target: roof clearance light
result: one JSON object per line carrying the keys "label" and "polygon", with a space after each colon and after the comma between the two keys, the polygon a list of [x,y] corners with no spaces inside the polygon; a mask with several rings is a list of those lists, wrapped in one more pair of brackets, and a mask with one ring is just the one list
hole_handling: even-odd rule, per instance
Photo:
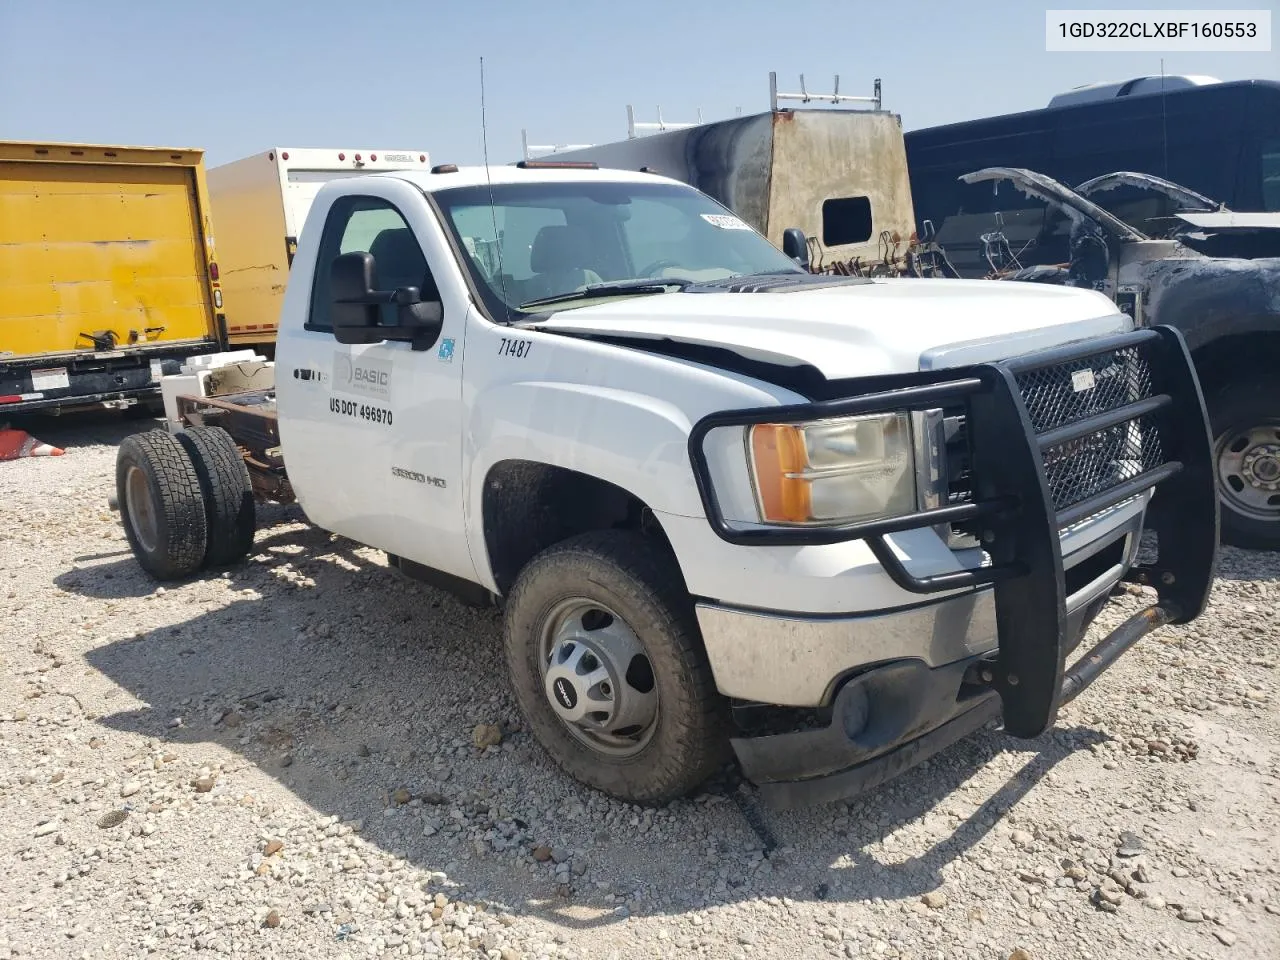
{"label": "roof clearance light", "polygon": [[361,155],[358,153],[354,155],[354,159],[357,163],[361,161]]}
{"label": "roof clearance light", "polygon": [[338,159],[341,161],[345,161],[345,153],[340,152],[338,155]]}
{"label": "roof clearance light", "polygon": [[281,159],[286,162],[289,158],[289,155],[287,151],[281,152]]}
{"label": "roof clearance light", "polygon": [[565,169],[598,170],[598,163],[590,161],[561,161],[539,160],[523,160],[516,163],[516,167],[522,169]]}
{"label": "roof clearance light", "polygon": [[423,154],[419,156],[420,163],[425,163],[426,161],[426,156],[427,155]]}

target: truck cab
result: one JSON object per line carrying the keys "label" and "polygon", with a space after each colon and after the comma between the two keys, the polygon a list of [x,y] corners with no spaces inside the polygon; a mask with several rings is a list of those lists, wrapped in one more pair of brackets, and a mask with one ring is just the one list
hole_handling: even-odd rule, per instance
{"label": "truck cab", "polygon": [[[281,314],[273,395],[252,402],[270,411],[271,428],[232,438],[253,467],[274,451],[282,455],[289,488],[313,524],[384,551],[398,569],[475,601],[501,603],[511,686],[535,737],[573,777],[631,802],[658,803],[692,790],[732,755],[776,806],[846,796],[874,785],[997,717],[1013,736],[1034,737],[1120,653],[1156,627],[1197,617],[1206,602],[1217,545],[1215,490],[1202,400],[1180,335],[1164,328],[1140,330],[1103,295],[1086,290],[962,281],[879,280],[810,274],[727,209],[688,185],[649,173],[595,170],[593,164],[530,161],[499,169],[444,167],[332,181],[318,192],[299,244]],[[1149,583],[1158,593],[1144,610],[1072,663],[1087,626],[1123,579]],[[187,408],[198,443],[176,439],[206,489],[214,472],[196,447],[251,406],[226,398]],[[122,446],[118,487],[125,518],[169,515],[146,504],[147,453]],[[166,531],[129,533],[143,565]],[[209,541],[228,560],[218,515],[206,514]],[[1143,533],[1155,533],[1159,555],[1138,560]]]}

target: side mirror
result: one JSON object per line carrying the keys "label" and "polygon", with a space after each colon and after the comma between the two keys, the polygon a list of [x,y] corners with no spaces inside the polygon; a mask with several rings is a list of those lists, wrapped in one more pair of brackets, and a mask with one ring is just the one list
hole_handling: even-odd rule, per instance
{"label": "side mirror", "polygon": [[380,297],[374,288],[375,262],[371,254],[364,252],[354,252],[340,255],[333,260],[330,266],[331,317],[335,339],[342,344],[363,344],[383,341],[386,337],[377,330],[381,304],[388,301],[385,295]]}
{"label": "side mirror", "polygon": [[[391,340],[411,342],[414,350],[427,350],[440,335],[443,323],[443,305],[438,299],[423,301],[419,287],[403,287],[388,291],[375,289],[376,264],[373,256],[366,252],[352,252],[335,257],[330,266],[331,317],[335,339],[342,344],[366,344]],[[395,305],[397,322],[393,325],[381,323],[383,305]]]}
{"label": "side mirror", "polygon": [[784,229],[783,236],[783,252],[808,271],[810,263],[807,240],[804,233],[801,229],[793,227]]}

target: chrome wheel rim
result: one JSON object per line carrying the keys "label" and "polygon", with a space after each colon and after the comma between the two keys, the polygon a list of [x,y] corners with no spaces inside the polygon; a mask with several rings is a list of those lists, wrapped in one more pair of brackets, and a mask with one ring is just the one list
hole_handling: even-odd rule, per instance
{"label": "chrome wheel rim", "polygon": [[146,552],[154,552],[159,542],[158,521],[147,477],[143,470],[137,466],[129,466],[125,481],[125,491],[130,525],[139,544]]}
{"label": "chrome wheel rim", "polygon": [[593,600],[579,597],[560,601],[545,618],[540,640],[539,655],[544,693],[553,712],[577,739],[595,751],[614,757],[634,756],[649,743],[657,724],[659,703],[651,662],[637,634],[615,611]]}
{"label": "chrome wheel rim", "polygon": [[1236,512],[1255,519],[1274,522],[1280,519],[1280,422],[1267,422],[1253,426],[1224,432],[1216,441],[1215,453],[1222,498]]}

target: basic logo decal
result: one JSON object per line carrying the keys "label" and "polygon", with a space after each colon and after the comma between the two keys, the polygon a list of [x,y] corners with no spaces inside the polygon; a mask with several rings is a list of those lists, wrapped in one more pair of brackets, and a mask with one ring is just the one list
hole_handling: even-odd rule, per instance
{"label": "basic logo decal", "polygon": [[390,399],[392,364],[382,360],[337,353],[334,361],[333,384],[335,389],[346,393],[381,399]]}

